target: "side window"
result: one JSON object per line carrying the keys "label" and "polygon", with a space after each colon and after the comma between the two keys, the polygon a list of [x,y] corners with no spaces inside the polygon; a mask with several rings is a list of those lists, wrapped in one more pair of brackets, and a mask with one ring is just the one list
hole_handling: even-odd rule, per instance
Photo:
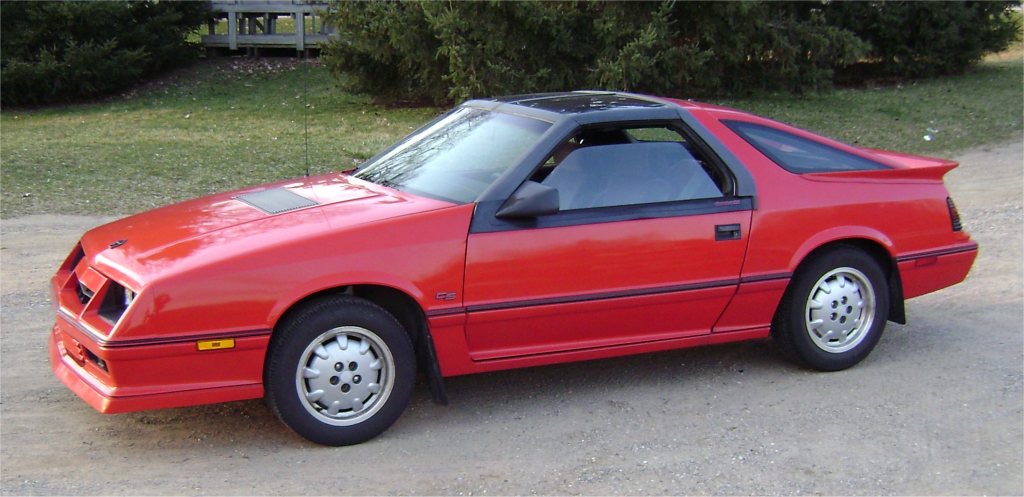
{"label": "side window", "polygon": [[670,127],[645,127],[641,128],[608,128],[583,130],[556,150],[550,158],[531,179],[559,190],[560,210],[565,211],[580,209],[645,204],[721,197],[731,184],[725,174],[719,170],[700,152],[691,148],[684,135]]}
{"label": "side window", "polygon": [[821,172],[888,169],[885,165],[784,131],[761,125],[740,121],[721,121],[728,127],[752,146],[787,171],[798,174]]}

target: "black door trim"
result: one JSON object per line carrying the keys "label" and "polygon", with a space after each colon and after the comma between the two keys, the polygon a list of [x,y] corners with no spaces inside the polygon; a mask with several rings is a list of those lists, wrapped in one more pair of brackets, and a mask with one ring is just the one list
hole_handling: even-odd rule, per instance
{"label": "black door trim", "polygon": [[711,199],[679,201],[621,206],[615,206],[573,210],[535,218],[519,219],[500,219],[493,216],[503,201],[480,202],[477,206],[471,227],[470,233],[483,233],[561,227],[658,218],[677,217],[752,210],[753,200],[748,197],[723,197]]}

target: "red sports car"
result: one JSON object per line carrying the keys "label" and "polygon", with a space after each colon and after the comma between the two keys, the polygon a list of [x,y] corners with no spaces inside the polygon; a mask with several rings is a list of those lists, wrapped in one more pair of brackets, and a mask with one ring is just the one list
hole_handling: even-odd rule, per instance
{"label": "red sports car", "polygon": [[86,233],[51,281],[57,320],[48,341],[53,371],[67,386],[100,412],[113,413],[266,397],[271,409],[298,434],[322,445],[361,443],[383,432],[400,416],[410,397],[418,370],[426,376],[435,402],[447,403],[443,378],[456,375],[771,337],[786,357],[824,372],[849,368],[867,357],[889,321],[905,322],[904,300],[962,282],[979,249],[965,232],[942,178],[956,162],[854,147],[743,112],[696,103],[610,92],[576,92],[471,100],[431,122],[355,170],[284,181],[170,205],[101,226]]}

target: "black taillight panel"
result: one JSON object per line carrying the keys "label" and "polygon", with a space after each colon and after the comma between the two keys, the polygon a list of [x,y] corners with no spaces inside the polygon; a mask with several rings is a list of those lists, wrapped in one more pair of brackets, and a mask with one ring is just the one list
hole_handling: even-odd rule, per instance
{"label": "black taillight panel", "polygon": [[946,201],[948,207],[952,225],[953,232],[958,232],[962,231],[962,225],[960,217],[957,209],[951,197],[947,197]]}

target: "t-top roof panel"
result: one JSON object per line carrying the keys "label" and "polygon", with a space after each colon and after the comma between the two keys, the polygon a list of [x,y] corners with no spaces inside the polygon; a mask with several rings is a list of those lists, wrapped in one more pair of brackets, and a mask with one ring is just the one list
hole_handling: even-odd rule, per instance
{"label": "t-top roof panel", "polygon": [[643,99],[627,95],[599,92],[584,92],[541,95],[524,95],[518,98],[506,99],[505,103],[539,109],[562,114],[574,114],[622,108],[649,108],[662,107],[666,105],[656,101]]}

